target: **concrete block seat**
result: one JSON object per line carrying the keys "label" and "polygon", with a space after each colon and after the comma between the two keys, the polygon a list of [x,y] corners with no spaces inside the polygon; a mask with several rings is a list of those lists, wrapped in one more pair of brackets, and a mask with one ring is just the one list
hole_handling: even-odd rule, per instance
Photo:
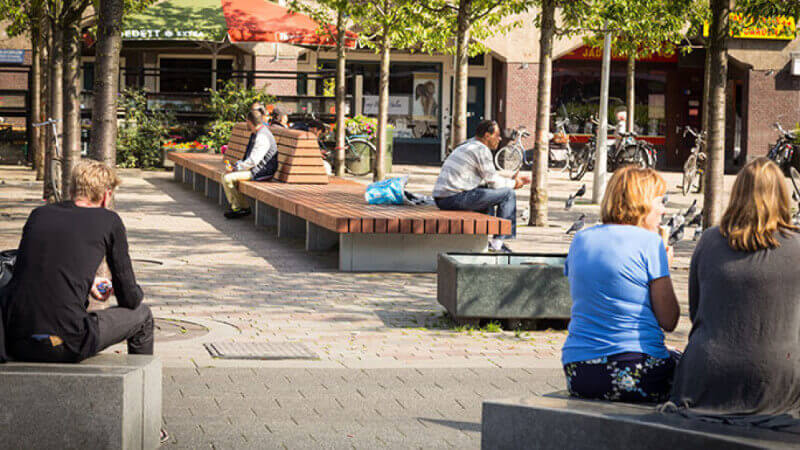
{"label": "concrete block seat", "polygon": [[160,360],[152,356],[103,354],[88,359],[78,364],[50,364],[15,362],[0,364],[0,448],[51,449],[153,449],[158,448],[162,414],[162,368]]}
{"label": "concrete block seat", "polygon": [[439,255],[437,283],[437,300],[445,307],[452,318],[462,324],[476,325],[480,319],[503,319],[509,329],[515,329],[529,321],[544,319],[569,320],[572,304],[568,281],[564,275],[565,254],[544,254],[524,253],[502,254],[477,254],[448,253]]}
{"label": "concrete block seat", "polygon": [[639,449],[759,449],[770,448],[779,449],[800,448],[800,434],[781,432],[764,429],[689,420],[674,414],[659,414],[653,405],[640,405],[570,398],[566,391],[521,399],[484,401],[482,415],[482,449],[590,449],[594,450],[634,448]]}
{"label": "concrete block seat", "polygon": [[[367,205],[364,199],[365,185],[336,177],[325,177],[327,184],[292,184],[288,182],[240,182],[237,189],[254,204],[254,218],[257,225],[275,226],[279,237],[297,237],[305,239],[306,250],[323,251],[339,247],[339,269],[343,271],[381,271],[436,272],[437,254],[447,252],[485,252],[489,234],[511,234],[511,222],[480,213],[441,211],[434,206],[398,206]],[[224,158],[235,160],[242,158],[241,137],[236,137],[239,143],[232,152],[231,145],[225,155],[186,153],[172,153],[167,156],[175,163],[175,179],[190,185],[210,198],[225,206],[226,202],[219,181],[224,171]],[[300,139],[306,132],[281,129],[280,133],[297,132],[300,137],[279,139],[279,148],[304,142],[304,149],[309,149],[308,138]],[[279,173],[285,164],[279,160]]]}

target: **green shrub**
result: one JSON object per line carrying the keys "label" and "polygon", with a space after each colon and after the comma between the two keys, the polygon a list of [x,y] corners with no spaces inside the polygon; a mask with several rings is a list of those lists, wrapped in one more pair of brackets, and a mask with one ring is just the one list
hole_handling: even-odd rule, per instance
{"label": "green shrub", "polygon": [[269,95],[261,89],[247,88],[240,86],[234,80],[229,80],[216,90],[208,89],[209,97],[204,106],[206,111],[210,113],[213,119],[206,127],[206,134],[198,139],[218,153],[223,145],[227,144],[230,138],[232,128],[235,123],[245,121],[253,103],[258,102],[265,105],[275,102],[275,98]]}
{"label": "green shrub", "polygon": [[157,108],[148,110],[146,96],[143,90],[127,89],[122,93],[122,99],[125,109],[125,119],[119,128],[117,140],[117,164],[121,167],[128,167],[149,168],[161,166],[162,145],[167,139],[170,123],[174,122],[174,116],[170,113]]}

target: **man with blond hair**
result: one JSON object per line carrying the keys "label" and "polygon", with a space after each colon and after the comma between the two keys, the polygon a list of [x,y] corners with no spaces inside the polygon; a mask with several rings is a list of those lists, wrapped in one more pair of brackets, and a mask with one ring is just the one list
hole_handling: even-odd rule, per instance
{"label": "man with blond hair", "polygon": [[[126,340],[129,354],[153,354],[153,320],[150,308],[142,303],[143,293],[135,278],[129,254],[125,227],[116,212],[107,209],[114,191],[120,182],[115,170],[96,160],[78,163],[71,175],[71,200],[39,207],[30,214],[24,227],[14,271],[2,304],[6,331],[8,353],[17,360],[41,362],[78,362],[93,355],[114,344]],[[114,293],[118,306],[94,312],[87,312],[89,294],[99,301],[106,301]],[[111,273],[111,280],[95,277],[96,270],[105,256]]]}

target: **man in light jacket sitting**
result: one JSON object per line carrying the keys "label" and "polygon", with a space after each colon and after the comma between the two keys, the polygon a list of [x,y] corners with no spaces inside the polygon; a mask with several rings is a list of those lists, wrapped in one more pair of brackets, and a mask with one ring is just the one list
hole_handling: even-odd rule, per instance
{"label": "man in light jacket sitting", "polygon": [[277,158],[278,151],[276,140],[268,128],[263,122],[262,113],[251,109],[247,117],[247,124],[254,137],[250,141],[243,160],[237,161],[234,166],[228,168],[228,172],[222,178],[223,189],[230,206],[230,210],[226,211],[224,216],[229,219],[241,218],[251,213],[247,199],[237,191],[236,186],[237,181],[265,181],[271,179],[277,170],[278,163]]}
{"label": "man in light jacket sitting", "polygon": [[517,173],[510,177],[495,171],[491,150],[496,149],[500,141],[500,130],[498,124],[491,120],[483,120],[477,126],[475,136],[457,147],[445,161],[433,190],[433,197],[438,207],[443,210],[459,210],[480,212],[509,220],[512,224],[512,233],[508,235],[497,235],[489,241],[489,250],[497,252],[511,253],[510,248],[504,243],[505,239],[514,238],[516,234],[516,197],[514,191],[530,183],[531,178]]}

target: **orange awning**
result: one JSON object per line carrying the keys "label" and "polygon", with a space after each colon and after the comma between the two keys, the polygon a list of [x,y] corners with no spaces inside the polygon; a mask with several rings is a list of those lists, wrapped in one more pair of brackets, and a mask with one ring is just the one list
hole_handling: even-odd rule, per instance
{"label": "orange awning", "polygon": [[[275,42],[300,45],[312,45],[335,46],[336,27],[331,27],[330,32],[324,31],[318,23],[306,15],[293,12],[288,9],[277,4],[266,0],[222,0],[223,11],[228,29],[228,34],[231,42]],[[346,34],[345,42],[348,47],[355,47],[357,35],[349,30]]]}

